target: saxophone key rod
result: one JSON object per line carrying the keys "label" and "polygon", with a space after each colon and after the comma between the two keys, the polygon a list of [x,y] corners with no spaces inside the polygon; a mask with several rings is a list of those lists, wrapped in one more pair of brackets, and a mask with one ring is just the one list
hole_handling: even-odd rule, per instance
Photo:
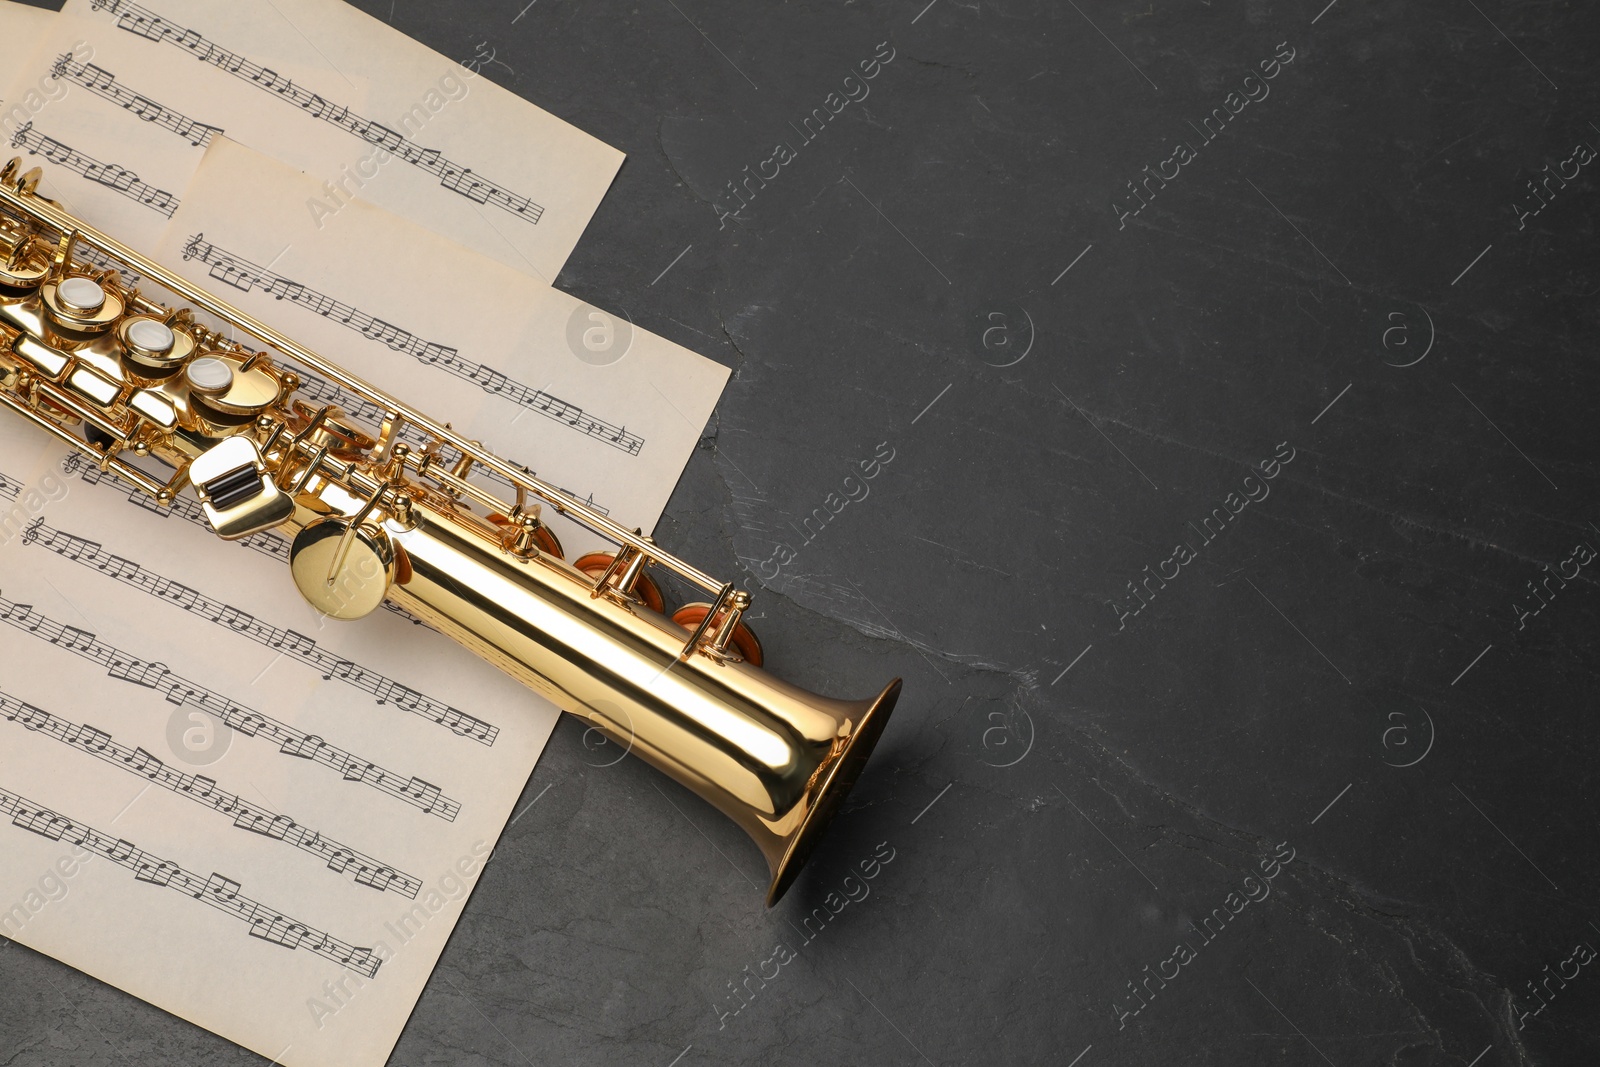
{"label": "saxophone key rod", "polygon": [[83,243],[129,266],[148,279],[345,388],[382,409],[399,413],[405,420],[508,480],[512,485],[536,494],[563,513],[571,513],[612,540],[649,552],[655,562],[710,593],[719,593],[722,583],[675,556],[650,547],[628,529],[496,455],[410,405],[404,403],[359,378],[314,351],[62,210],[59,206],[28,189],[25,175],[22,181],[0,179],[0,205],[44,223],[62,235],[55,257],[59,263],[74,243]]}

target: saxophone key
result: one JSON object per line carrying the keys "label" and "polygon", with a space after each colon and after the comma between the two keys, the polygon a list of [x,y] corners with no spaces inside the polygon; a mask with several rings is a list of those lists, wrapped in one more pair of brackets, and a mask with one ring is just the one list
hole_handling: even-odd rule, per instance
{"label": "saxophone key", "polygon": [[[589,553],[576,560],[573,565],[580,571],[622,595],[631,597],[657,613],[665,614],[665,602],[659,586],[642,568],[643,555],[631,549],[623,553],[628,556],[623,567],[616,567],[617,554],[601,552]],[[641,564],[637,569],[630,564],[637,558]]]}
{"label": "saxophone key", "polygon": [[81,397],[104,409],[110,409],[122,395],[122,384],[116,381],[85,364],[80,364],[66,377],[65,386]]}
{"label": "saxophone key", "polygon": [[122,365],[134,376],[153,383],[169,379],[178,372],[195,352],[197,342],[189,332],[176,329],[159,319],[148,315],[126,317],[118,326],[116,334]]}
{"label": "saxophone key", "polygon": [[69,276],[56,281],[47,281],[40,287],[40,296],[47,316],[54,326],[70,335],[98,334],[107,331],[124,314],[125,302],[114,286],[108,288],[92,278],[81,276]]}
{"label": "saxophone key", "polygon": [[302,596],[322,615],[350,622],[367,616],[382,605],[396,577],[396,553],[392,542],[382,529],[333,516],[309,524],[296,535],[290,550],[291,575]]}
{"label": "saxophone key", "polygon": [[200,498],[207,520],[222,538],[234,540],[284,524],[294,515],[294,501],[279,489],[269,473],[256,441],[242,435],[225,438],[189,463],[187,476]]}
{"label": "saxophone key", "polygon": [[[761,643],[753,631],[743,621],[738,621],[736,613],[724,609],[708,629],[713,635],[710,641],[703,646],[705,650],[725,655],[731,650],[752,666],[759,667],[763,665],[764,653]],[[685,629],[693,631],[702,626],[714,606],[708,603],[698,602],[683,605],[672,616],[673,621]]]}
{"label": "saxophone key", "polygon": [[227,354],[212,352],[195,357],[184,367],[183,378],[192,405],[203,418],[220,426],[243,426],[277,406],[284,390],[284,383],[269,367],[258,365],[245,369],[246,360]]}

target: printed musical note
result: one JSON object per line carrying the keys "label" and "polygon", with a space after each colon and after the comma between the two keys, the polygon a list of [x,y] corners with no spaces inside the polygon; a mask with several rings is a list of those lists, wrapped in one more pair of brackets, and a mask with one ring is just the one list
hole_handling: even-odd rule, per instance
{"label": "printed musical note", "polygon": [[321,751],[327,748],[327,742],[321,738],[314,735],[300,735],[286,738],[280,747],[280,751],[284,754],[298,758],[315,761]]}
{"label": "printed musical note", "polygon": [[[457,350],[424,340],[392,324],[295,282],[206,241],[203,234],[194,234],[184,246],[184,258],[206,263],[211,277],[243,291],[258,288],[354,330],[368,338],[472,384],[491,395],[504,397],[524,408],[560,422],[586,435],[637,457],[644,444],[643,437],[588,415],[580,408],[513,379],[494,368],[460,359]],[[383,414],[369,403],[370,414],[358,404],[346,411],[379,420]]]}
{"label": "printed musical note", "polygon": [[285,840],[289,832],[296,824],[286,816],[269,814],[255,809],[247,808],[239,812],[233,825],[249,832],[277,840]]}
{"label": "printed musical note", "polygon": [[412,334],[380,319],[371,318],[360,327],[360,332],[370,340],[378,341],[395,350],[406,350],[414,340]]}
{"label": "printed musical note", "polygon": [[230,902],[236,901],[242,885],[238,882],[214,872],[208,879],[204,888],[204,892],[220,900]]}
{"label": "printed musical note", "polygon": [[370,763],[362,763],[352,757],[342,768],[342,775],[346,781],[361,781],[376,768]]}
{"label": "printed musical note", "polygon": [[[319,671],[325,679],[337,680],[374,695],[380,705],[391,701],[402,710],[450,728],[456,734],[492,747],[500,729],[466,714],[432,697],[398,684],[380,673],[355,664],[319,647],[312,637],[275,627],[251,614],[203,594],[183,584],[104,551],[100,544],[45,525],[42,519],[31,525],[30,545],[43,548],[269,648],[279,651]],[[151,687],[166,684],[161,675],[130,657],[116,656],[109,669],[110,675]],[[154,664],[165,675],[166,667]]]}
{"label": "printed musical note", "polygon": [[107,188],[171,218],[180,201],[171,194],[148,185],[132,172],[116,164],[106,163],[84,154],[35,130],[31,121],[17,129],[11,140],[12,147],[22,147]]}
{"label": "printed musical note", "polygon": [[130,561],[120,557],[102,552],[94,565],[109,576],[120,579],[138,571],[138,566]]}
{"label": "printed musical note", "polygon": [[[109,753],[112,745],[111,736],[104,731],[85,725],[80,726],[77,731],[76,741],[83,746],[86,751],[99,755]],[[47,713],[42,713],[50,719],[55,718]],[[72,738],[65,739],[70,743]]]}
{"label": "printed musical note", "polygon": [[100,645],[95,634],[70,625],[58,624],[48,640],[70,651],[92,653],[105,646]]}
{"label": "printed musical note", "polygon": [[163,109],[160,105],[136,94],[124,107],[146,122],[153,121],[160,115]]}
{"label": "printed musical note", "polygon": [[[163,668],[161,676],[166,700],[176,706],[193,708],[219,721],[248,738],[258,737],[278,746],[279,751],[341,773],[357,757],[315,736],[258,713]],[[0,595],[0,621],[109,669],[117,666],[115,677],[125,677],[139,659],[100,640],[96,635],[42,616],[31,605],[17,604]],[[460,810],[460,802],[439,796],[436,786],[432,795],[400,783],[399,776],[369,764],[358,782],[446,821],[454,821]]]}
{"label": "printed musical note", "polygon": [[127,195],[138,181],[138,175],[116,164],[101,164],[87,168],[82,172],[85,178]]}
{"label": "printed musical note", "polygon": [[354,879],[355,883],[384,892],[397,878],[396,872],[388,868],[380,867],[376,868],[363,865],[359,867]]}
{"label": "printed musical note", "polygon": [[118,654],[113,657],[107,673],[114,679],[131,682],[152,689],[165,688],[170,671],[164,664],[147,662]]}
{"label": "printed musical note", "polygon": [[470,170],[452,169],[442,180],[441,184],[475,202],[482,204],[488,203],[490,198],[490,185],[474,176]]}
{"label": "printed musical note", "polygon": [[413,777],[405,788],[405,793],[409,796],[426,812],[430,812],[440,799],[441,793],[440,787]]}
{"label": "printed musical note", "polygon": [[75,258],[99,270],[115,269],[119,271],[125,284],[131,287],[136,287],[144,283],[144,277],[120,261],[113,262],[109,256],[99,250],[80,244],[74,251]]}
{"label": "printed musical note", "polygon": [[60,841],[71,827],[70,821],[46,809],[34,807],[18,806],[12,810],[12,821],[13,825],[52,840]]}
{"label": "printed musical note", "polygon": [[312,656],[316,647],[316,642],[311,638],[294,631],[276,631],[275,635],[265,643],[270,647],[300,658],[306,658]]}
{"label": "printed musical note", "polygon": [[[311,928],[241,894],[241,883],[216,873],[203,878],[172,861],[151,854],[123,839],[113,839],[89,826],[43,808],[19,794],[0,788],[0,815],[10,816],[12,825],[57,840],[70,840],[132,872],[135,880],[153,887],[173,889],[247,924],[249,935],[291,950],[303,948],[374,979],[382,963],[370,948],[357,947]],[[361,884],[378,888],[376,877]]]}
{"label": "printed musical note", "polygon": [[299,948],[310,934],[309,929],[303,925],[290,921],[280,915],[268,916],[257,916],[251,920],[249,932],[251,936],[291,949]]}
{"label": "printed musical note", "polygon": [[[0,717],[120,768],[139,775],[176,794],[231,818],[235,827],[277,841],[281,841],[309,854],[338,873],[344,873],[348,865],[388,871],[391,876],[381,884],[355,876],[357,883],[381,890],[392,890],[413,900],[423,884],[414,876],[399,872],[295,822],[290,816],[271,812],[218,788],[214,778],[186,774],[169,767],[141,747],[129,748],[115,742],[109,733],[87,724],[74,724],[0,691]],[[53,837],[56,827],[41,815],[35,823]]]}
{"label": "printed musical note", "polygon": [[174,878],[185,873],[175,864],[166,860],[156,860],[152,858],[144,858],[134,865],[135,879],[157,886],[170,887]]}
{"label": "printed musical note", "polygon": [[164,769],[163,762],[141,747],[135,749],[123,759],[134,772],[153,779],[159,777]]}
{"label": "printed musical note", "polygon": [[104,10],[116,16],[118,28],[152,41],[169,43],[196,59],[236,77],[291,104],[312,117],[340,128],[364,141],[383,148],[404,161],[440,179],[441,186],[480,204],[494,205],[533,225],[541,220],[544,208],[442,157],[438,150],[422,148],[396,131],[337,106],[279,74],[204,38],[198,31],[177,26],[156,13],[128,0],[108,0],[91,5],[94,10]]}

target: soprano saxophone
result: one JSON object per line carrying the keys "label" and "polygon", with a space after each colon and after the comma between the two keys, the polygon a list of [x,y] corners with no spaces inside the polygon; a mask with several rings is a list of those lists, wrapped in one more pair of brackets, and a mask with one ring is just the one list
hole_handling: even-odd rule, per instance
{"label": "soprano saxophone", "polygon": [[[769,907],[789,888],[873,750],[901,692],[898,678],[871,700],[841,701],[812,694],[763,671],[761,644],[743,621],[751,596],[706,574],[586,505],[83,222],[37,192],[41,170],[22,172],[15,158],[0,171],[0,402],[165,506],[192,489],[217,536],[232,540],[269,530],[290,540],[291,577],[314,609],[335,619],[357,620],[389,601],[442,632],[700,795],[748,832],[770,865]],[[567,562],[555,533],[540,519],[544,507],[574,520],[618,547]],[[336,405],[309,402],[306,387],[314,376],[383,413],[380,426],[363,427]],[[653,573],[667,573],[710,597],[668,614]],[[124,284],[122,271],[148,279],[189,306],[167,306]],[[242,346],[196,319],[199,310],[265,347]],[[174,472],[165,482],[129,460],[149,456]],[[480,486],[485,479],[509,489],[509,500]]]}

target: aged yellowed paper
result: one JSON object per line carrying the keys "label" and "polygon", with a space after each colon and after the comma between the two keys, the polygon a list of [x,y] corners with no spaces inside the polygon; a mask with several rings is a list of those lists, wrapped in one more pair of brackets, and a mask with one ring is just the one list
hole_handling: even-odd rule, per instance
{"label": "aged yellowed paper", "polygon": [[0,423],[0,861],[0,933],[291,1067],[377,1067],[397,1039],[556,719],[556,709],[437,633],[387,609],[357,624],[328,621],[303,602],[289,580],[283,540],[268,532],[234,544],[211,535],[193,499],[162,510],[13,418]]}
{"label": "aged yellowed paper", "polygon": [[[15,419],[0,420],[0,912],[0,932],[290,1067],[373,1067],[386,1061],[553,726],[557,710],[438,634],[391,610],[349,625],[321,618],[301,600],[287,574],[284,542],[268,532],[234,544],[215,539],[192,498],[162,509]],[[315,180],[212,133],[188,148],[203,155],[155,246],[167,263],[400,395],[447,419],[633,526],[652,527],[727,378],[723,368],[360,200],[318,225],[302,208]],[[84,212],[89,222],[116,235],[150,207],[115,191]]]}
{"label": "aged yellowed paper", "polygon": [[211,137],[220,130],[166,103],[158,84],[176,64],[150,64],[137,45],[94,21],[63,13],[53,17],[32,48],[9,54],[1,93],[10,100],[0,112],[0,123],[10,155],[20,156],[25,168],[40,167],[45,173],[39,190],[80,216],[116,220],[119,239],[148,254],[171,219]]}
{"label": "aged yellowed paper", "polygon": [[[410,402],[449,420],[498,453],[604,510],[624,526],[652,529],[708,421],[728,374],[726,368],[628,322],[359,201],[319,228],[299,208],[312,179],[223,138],[213,140],[157,257],[248,311]],[[573,549],[594,547],[574,525],[557,528]],[[379,413],[356,407],[350,413],[374,422]],[[331,390],[322,399],[348,400]]]}
{"label": "aged yellowed paper", "polygon": [[[8,48],[14,48],[18,53],[25,55],[32,51],[42,39],[50,24],[56,17],[57,13],[6,0],[0,0],[0,38],[6,42]],[[13,101],[5,101],[8,109]],[[42,105],[42,93],[39,100]],[[49,87],[42,87],[45,92]]]}
{"label": "aged yellowed paper", "polygon": [[6,65],[0,69],[0,128],[8,145],[16,131],[60,97],[64,91],[48,73],[29,76],[33,64],[26,61],[43,43],[52,25],[59,17],[57,13],[5,0],[0,0],[0,41],[4,42],[7,58]]}
{"label": "aged yellowed paper", "polygon": [[[372,202],[496,260],[549,281],[555,278],[621,165],[621,153],[480,76],[477,57],[446,58],[346,4],[325,0],[236,0],[223,5],[195,0],[72,0],[21,77],[36,80],[47,70],[74,89],[36,130],[103,164],[125,167],[155,190],[181,199],[185,182],[164,168],[193,169],[209,130],[219,130],[314,177],[313,189],[298,205],[310,221],[323,223],[355,198]],[[54,130],[78,113],[75,142]]]}

